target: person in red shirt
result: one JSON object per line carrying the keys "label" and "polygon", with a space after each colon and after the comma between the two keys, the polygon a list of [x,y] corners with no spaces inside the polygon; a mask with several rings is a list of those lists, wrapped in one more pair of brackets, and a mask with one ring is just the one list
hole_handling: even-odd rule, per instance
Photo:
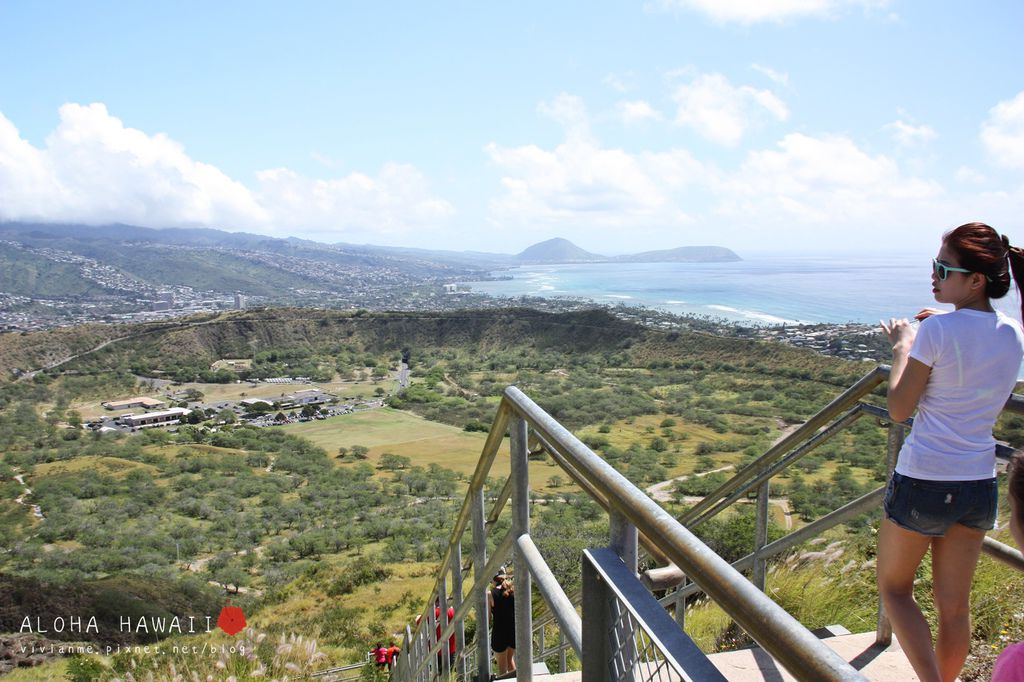
{"label": "person in red shirt", "polygon": [[370,651],[378,668],[383,668],[388,666],[388,650],[382,643],[378,642],[375,648]]}
{"label": "person in red shirt", "polygon": [[[440,604],[439,600],[435,599],[435,620],[437,624],[436,629],[436,639],[441,638],[443,624],[441,618]],[[454,666],[457,648],[455,634],[453,633],[449,638],[449,660],[450,668]],[[451,624],[455,615],[455,609],[450,605],[447,609],[447,622]],[[440,651],[438,657],[438,669],[440,670],[442,666],[442,661]],[[415,621],[418,626],[421,621],[422,615],[416,617]]]}
{"label": "person in red shirt", "polygon": [[392,644],[387,650],[387,655],[388,665],[389,669],[393,669],[396,663],[401,650],[399,646]]}

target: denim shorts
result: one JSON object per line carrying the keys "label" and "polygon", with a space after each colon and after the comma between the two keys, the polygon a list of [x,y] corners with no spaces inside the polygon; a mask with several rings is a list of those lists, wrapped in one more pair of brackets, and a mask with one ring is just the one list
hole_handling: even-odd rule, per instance
{"label": "denim shorts", "polygon": [[991,530],[994,526],[997,512],[998,492],[996,478],[967,481],[935,481],[912,478],[894,472],[885,493],[884,506],[886,516],[901,527],[928,536],[943,536],[948,528],[957,523],[977,530]]}

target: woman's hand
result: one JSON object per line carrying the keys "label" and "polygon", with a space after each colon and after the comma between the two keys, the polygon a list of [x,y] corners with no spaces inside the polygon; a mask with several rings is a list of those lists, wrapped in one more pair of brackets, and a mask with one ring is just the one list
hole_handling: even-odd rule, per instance
{"label": "woman's hand", "polygon": [[883,320],[880,325],[892,344],[893,359],[889,377],[887,396],[887,404],[890,415],[896,422],[903,422],[913,414],[924,391],[930,375],[931,368],[919,361],[908,357],[916,334],[916,328],[906,319],[891,318],[887,325]]}
{"label": "woman's hand", "polygon": [[916,335],[916,330],[907,319],[903,318],[899,319],[892,317],[887,325],[884,321],[880,321],[882,329],[886,334],[891,344],[894,353],[901,352],[908,353]]}

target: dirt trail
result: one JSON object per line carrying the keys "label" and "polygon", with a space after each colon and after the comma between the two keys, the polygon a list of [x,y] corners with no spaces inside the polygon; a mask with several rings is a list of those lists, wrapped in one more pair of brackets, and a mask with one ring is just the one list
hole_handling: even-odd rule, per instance
{"label": "dirt trail", "polygon": [[692,478],[700,478],[715,473],[732,470],[736,467],[730,464],[716,469],[695,474],[689,474],[680,476],[652,485],[646,489],[647,494],[657,501],[671,501],[674,497],[672,490],[673,486],[676,481],[683,481]]}
{"label": "dirt trail", "polygon": [[[656,501],[663,502],[679,499],[674,495],[672,490],[676,481],[680,481],[709,475],[713,473],[735,469],[734,465],[729,465],[713,470],[691,475],[685,475],[673,478],[650,486],[646,490],[649,496]],[[792,511],[787,498],[781,497],[770,498],[769,503],[780,507],[784,518],[784,526],[787,531],[793,529]],[[685,496],[681,499],[684,503],[691,504],[703,501],[703,496]],[[744,499],[739,502],[745,503]]]}
{"label": "dirt trail", "polygon": [[40,506],[35,504],[28,505],[25,501],[26,498],[32,495],[32,491],[27,485],[24,480],[24,474],[18,474],[13,477],[17,482],[23,486],[24,492],[14,501],[18,504],[25,506],[30,506],[33,514],[37,519],[42,520],[44,519]]}

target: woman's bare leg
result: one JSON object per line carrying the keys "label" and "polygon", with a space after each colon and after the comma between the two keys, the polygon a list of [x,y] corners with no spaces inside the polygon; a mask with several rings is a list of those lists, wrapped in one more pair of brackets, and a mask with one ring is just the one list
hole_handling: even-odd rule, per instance
{"label": "woman's bare leg", "polygon": [[932,544],[932,558],[933,590],[939,620],[935,651],[943,682],[952,682],[959,674],[969,651],[971,631],[969,600],[972,580],[978,561],[985,532],[954,523],[942,538],[935,538]]}
{"label": "woman's bare leg", "polygon": [[880,527],[877,560],[877,582],[879,595],[900,645],[919,678],[923,682],[942,682],[940,671],[933,646],[929,625],[914,598],[913,589],[915,573],[934,538],[902,528],[888,519],[884,519]]}

